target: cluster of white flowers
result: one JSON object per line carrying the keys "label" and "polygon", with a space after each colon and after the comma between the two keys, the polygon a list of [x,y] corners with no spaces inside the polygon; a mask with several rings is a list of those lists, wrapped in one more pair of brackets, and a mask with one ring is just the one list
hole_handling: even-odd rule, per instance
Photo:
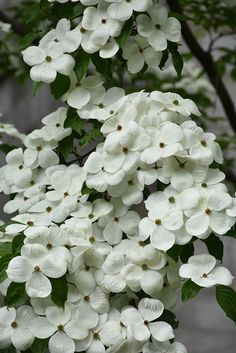
{"label": "cluster of white flowers", "polygon": [[[1,238],[1,242],[12,239],[18,234],[24,234],[24,243],[19,254],[9,262],[4,288],[12,281],[25,284],[25,290],[30,299],[30,306],[0,310],[1,326],[0,347],[5,347],[11,343],[18,349],[27,349],[35,338],[49,338],[49,349],[51,353],[65,352],[139,352],[150,353],[154,351],[186,352],[185,346],[177,342],[171,344],[174,334],[171,325],[161,319],[164,309],[172,309],[176,302],[176,291],[181,285],[180,277],[190,279],[204,288],[219,284],[231,285],[233,278],[229,271],[221,266],[214,269],[216,261],[213,256],[204,254],[191,257],[188,264],[181,265],[169,257],[167,252],[174,244],[185,245],[195,236],[204,240],[212,232],[220,235],[226,233],[235,222],[235,203],[222,182],[224,175],[220,170],[208,167],[214,161],[222,163],[221,151],[213,134],[205,133],[190,118],[191,114],[200,115],[194,103],[175,94],[156,92],[151,93],[141,92],[123,96],[115,103],[98,108],[90,103],[85,115],[95,118],[99,109],[98,119],[103,121],[101,128],[104,139],[89,156],[83,167],[76,164],[60,165],[56,150],[59,141],[71,134],[71,128],[64,128],[68,108],[61,108],[43,119],[44,126],[28,135],[25,141],[26,150],[16,149],[6,155],[7,165],[2,168],[2,188],[5,194],[16,194],[15,198],[6,203],[4,210],[7,214],[19,210],[19,215],[13,217]],[[52,301],[53,280],[65,276],[68,286],[68,293],[64,309],[57,307]],[[160,181],[164,186],[163,190],[152,193],[144,202],[148,213],[142,220],[140,214],[132,208],[143,201],[144,187]],[[98,191],[100,196],[92,202],[83,187],[85,186]]]}
{"label": "cluster of white flowers", "polygon": [[[61,19],[58,23],[55,29],[50,30],[40,41],[38,46],[32,46],[23,51],[23,58],[26,63],[32,67],[30,73],[32,80],[50,83],[56,79],[57,72],[68,76],[72,71],[75,64],[75,60],[71,54],[81,46],[86,53],[92,54],[98,51],[101,58],[111,58],[118,52],[119,46],[115,38],[119,37],[123,27],[126,22],[132,15],[133,11],[140,12],[147,11],[147,14],[139,14],[136,19],[137,30],[138,34],[130,37],[130,40],[124,48],[123,53],[123,58],[127,60],[128,70],[132,73],[136,73],[142,69],[145,63],[152,67],[158,67],[162,56],[162,51],[167,48],[167,41],[175,42],[179,42],[181,37],[181,30],[179,21],[175,18],[169,17],[166,7],[160,5],[154,4],[152,0],[133,0],[129,1],[123,0],[89,1],[84,0],[80,2],[87,6],[82,15],[78,20],[75,27],[71,31],[71,24],[69,20],[65,19]],[[59,1],[63,3],[67,1]]]}
{"label": "cluster of white flowers", "polygon": [[[70,76],[70,87],[61,99],[70,107],[62,107],[42,119],[43,127],[35,130],[24,138],[24,148],[13,149],[6,156],[7,164],[0,169],[0,191],[12,198],[4,205],[4,212],[10,214],[17,213],[5,227],[1,226],[0,243],[7,252],[12,241],[15,245],[2,263],[5,267],[0,279],[0,291],[7,299],[12,285],[18,285],[24,296],[23,305],[0,308],[0,349],[12,345],[18,350],[23,351],[29,348],[36,339],[46,339],[50,353],[139,353],[187,353],[186,348],[180,342],[174,342],[173,321],[169,312],[176,304],[178,290],[187,279],[202,287],[231,284],[233,279],[229,270],[221,266],[216,267],[216,260],[212,255],[204,254],[192,256],[183,264],[171,256],[172,247],[188,245],[198,238],[204,240],[211,234],[223,235],[234,225],[236,214],[236,199],[231,197],[223,183],[224,174],[211,163],[223,163],[222,153],[214,134],[204,132],[190,117],[201,115],[194,102],[171,92],[138,92],[126,95],[124,90],[118,87],[104,88],[104,78],[96,74],[85,75],[78,84],[74,67],[78,58],[72,54],[81,46],[85,52],[91,54],[98,52],[101,58],[110,58],[120,49],[115,39],[119,36],[125,23],[135,11],[137,34],[128,38],[122,54],[131,73],[137,73],[145,65],[158,66],[169,41],[177,43],[180,39],[180,24],[175,18],[169,17],[166,9],[150,0],[84,0],[80,3],[86,6],[76,25],[64,18],[40,40],[39,45],[27,48],[23,53],[24,61],[31,66],[31,76],[34,81],[54,82],[58,73]],[[73,126],[82,123],[83,118],[100,128],[102,138],[90,154],[81,155],[80,135]],[[69,140],[73,143],[71,152],[76,156],[76,160],[61,158],[61,145]],[[73,125],[68,123],[71,111],[79,114],[74,116]],[[74,138],[78,139],[79,151],[74,143]]]}

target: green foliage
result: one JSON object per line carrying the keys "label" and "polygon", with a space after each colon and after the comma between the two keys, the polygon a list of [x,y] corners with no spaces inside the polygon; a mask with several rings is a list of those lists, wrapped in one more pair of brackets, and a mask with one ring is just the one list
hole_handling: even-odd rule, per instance
{"label": "green foliage", "polygon": [[111,80],[112,78],[112,64],[111,59],[103,59],[98,55],[100,54],[96,53],[92,55],[92,61],[94,65],[96,68],[97,72],[103,75],[107,80]]}
{"label": "green foliage", "polygon": [[0,349],[0,353],[16,353],[16,348],[12,345],[11,344],[8,348]]}
{"label": "green foliage", "polygon": [[75,58],[76,62],[74,69],[78,82],[80,82],[82,79],[86,74],[89,66],[90,60],[90,55],[87,53],[81,48],[80,47],[77,51],[76,56]]}
{"label": "green foliage", "polygon": [[167,255],[172,258],[175,262],[178,262],[179,258],[180,255],[182,251],[182,247],[179,245],[175,244],[173,247],[168,250],[167,251]]}
{"label": "green foliage", "polygon": [[173,329],[177,329],[179,325],[179,321],[176,320],[176,315],[172,312],[166,309],[165,309],[162,314],[158,319],[158,321],[164,321],[168,323],[172,326]]}
{"label": "green foliage", "polygon": [[70,79],[69,77],[58,73],[55,81],[51,83],[51,92],[55,99],[59,99],[60,98],[69,90],[70,86]]}
{"label": "green foliage", "polygon": [[7,277],[6,270],[10,261],[14,256],[11,254],[7,254],[3,256],[0,259],[0,283],[2,283]]}
{"label": "green foliage", "polygon": [[120,47],[120,48],[124,49],[123,48],[126,42],[132,31],[134,23],[133,18],[132,16],[124,25],[122,29],[121,33],[116,39],[116,40]]}
{"label": "green foliage", "polygon": [[8,254],[11,254],[12,250],[12,243],[10,242],[3,242],[5,243],[0,243],[0,257]]}
{"label": "green foliage", "polygon": [[227,317],[228,317],[236,323],[236,293],[234,289],[230,287],[222,285],[217,285],[216,288],[216,297],[217,301],[220,306],[224,311]]}
{"label": "green foliage", "polygon": [[25,283],[16,283],[12,282],[9,286],[7,290],[7,293],[5,299],[5,304],[8,306],[13,306],[25,304],[28,298],[28,296],[25,290]]}
{"label": "green foliage", "polygon": [[183,285],[181,291],[181,297],[183,302],[185,302],[189,300],[194,298],[199,292],[201,289],[201,287],[196,284],[189,279]]}
{"label": "green foliage", "polygon": [[183,58],[181,54],[179,53],[178,48],[178,43],[168,42],[168,49],[172,57],[172,62],[178,76],[179,77],[181,77],[181,75],[183,67]]}
{"label": "green foliage", "polygon": [[66,128],[72,128],[72,130],[76,132],[79,136],[81,135],[83,130],[82,130],[85,124],[85,120],[81,119],[78,115],[76,109],[69,107],[67,113],[67,117],[65,121],[64,126]]}
{"label": "green foliage", "polygon": [[32,353],[47,353],[48,351],[48,339],[41,339],[35,338],[35,339],[31,347],[31,349],[30,347]]}
{"label": "green foliage", "polygon": [[22,38],[20,39],[20,43],[19,43],[21,51],[22,50],[24,50],[31,45],[35,40],[39,40],[41,38],[42,34],[42,32],[38,30],[35,30],[35,31],[28,33]]}
{"label": "green foliage", "polygon": [[0,151],[1,151],[6,154],[10,152],[11,151],[16,148],[16,146],[12,146],[7,144],[0,144]]}
{"label": "green foliage", "polygon": [[16,254],[20,253],[20,251],[24,243],[25,236],[23,235],[25,234],[19,234],[15,236],[12,242],[12,254]]}
{"label": "green foliage", "polygon": [[215,235],[213,233],[206,239],[202,241],[206,244],[209,254],[213,256],[217,259],[221,261],[222,261],[223,257],[224,247],[223,243],[220,239],[220,238]]}
{"label": "green foliage", "polygon": [[192,242],[191,242],[187,244],[183,246],[182,245],[182,250],[180,256],[181,261],[184,263],[188,262],[189,257],[193,256],[194,254],[194,246]]}
{"label": "green foliage", "polygon": [[66,160],[73,150],[74,146],[74,144],[73,137],[72,139],[70,135],[59,142],[58,148],[57,149],[60,156],[60,153],[65,160]]}
{"label": "green foliage", "polygon": [[80,146],[84,147],[85,146],[91,142],[96,138],[100,136],[102,136],[102,135],[99,129],[95,128],[93,128],[93,129],[85,134],[80,140]]}
{"label": "green foliage", "polygon": [[68,283],[66,280],[66,276],[64,275],[63,277],[57,278],[50,278],[51,283],[52,287],[51,298],[52,300],[57,306],[64,307],[64,303],[65,303],[67,299],[68,287]]}

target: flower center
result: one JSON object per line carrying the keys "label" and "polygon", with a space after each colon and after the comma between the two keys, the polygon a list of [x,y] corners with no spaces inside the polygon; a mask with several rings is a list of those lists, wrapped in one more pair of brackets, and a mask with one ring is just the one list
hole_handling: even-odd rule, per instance
{"label": "flower center", "polygon": [[148,326],[149,323],[148,320],[145,320],[144,323],[145,326]]}
{"label": "flower center", "polygon": [[37,149],[38,153],[39,152],[42,150],[42,146],[38,146]]}
{"label": "flower center", "polygon": [[203,278],[207,278],[207,274],[205,272],[202,276]]}
{"label": "flower center", "polygon": [[202,146],[206,147],[207,145],[207,144],[205,140],[203,140],[200,142]]}
{"label": "flower center", "polygon": [[58,327],[58,331],[63,331],[64,330],[64,326],[63,325],[59,325]]}
{"label": "flower center", "polygon": [[39,266],[35,266],[34,269],[35,272],[40,272],[40,267]]}
{"label": "flower center", "polygon": [[209,215],[210,215],[212,211],[210,210],[212,209],[207,208],[205,211],[206,214]]}
{"label": "flower center", "polygon": [[208,187],[207,183],[204,182],[200,185],[204,188],[207,188]]}
{"label": "flower center", "polygon": [[94,214],[92,213],[88,215],[88,217],[89,219],[93,219],[94,218]]}
{"label": "flower center", "polygon": [[51,62],[52,60],[53,59],[49,56],[46,56],[46,59],[44,59],[48,62]]}
{"label": "flower center", "polygon": [[104,24],[108,23],[107,22],[107,19],[103,19],[100,21]]}
{"label": "flower center", "polygon": [[14,322],[11,322],[11,327],[13,328],[17,328],[17,326],[18,326],[16,321],[12,321]]}
{"label": "flower center", "polygon": [[143,271],[146,271],[148,268],[147,264],[142,264],[141,268],[142,268]]}
{"label": "flower center", "polygon": [[84,295],[84,299],[87,303],[90,299],[90,298],[87,294],[85,297]]}
{"label": "flower center", "polygon": [[161,25],[160,24],[156,24],[155,27],[158,31],[159,30],[161,29]]}
{"label": "flower center", "polygon": [[21,165],[18,167],[21,171],[23,169],[23,165]]}
{"label": "flower center", "polygon": [[51,245],[53,244],[49,243],[47,245],[47,249],[50,250],[51,250],[53,246]]}
{"label": "flower center", "polygon": [[165,147],[165,143],[161,142],[160,141],[159,146],[160,148],[164,148]]}
{"label": "flower center", "polygon": [[128,185],[131,185],[129,186],[133,185],[133,180],[129,180],[128,183]]}
{"label": "flower center", "polygon": [[29,222],[28,220],[27,225],[30,227],[34,225],[34,222],[30,221]]}
{"label": "flower center", "polygon": [[161,224],[161,220],[160,219],[156,219],[155,222],[156,225],[160,225]]}
{"label": "flower center", "polygon": [[174,100],[173,103],[174,105],[178,106],[179,105],[179,101],[178,100]]}
{"label": "flower center", "polygon": [[122,126],[120,125],[118,125],[117,128],[118,131],[122,130]]}
{"label": "flower center", "polygon": [[50,213],[52,210],[52,208],[50,206],[46,208],[46,212]]}
{"label": "flower center", "polygon": [[95,237],[94,236],[90,236],[89,239],[90,242],[93,243],[95,242]]}
{"label": "flower center", "polygon": [[175,198],[172,196],[170,196],[168,200],[171,204],[174,204],[175,202]]}
{"label": "flower center", "polygon": [[94,332],[93,335],[94,339],[97,339],[95,340],[99,339],[99,333],[98,332]]}

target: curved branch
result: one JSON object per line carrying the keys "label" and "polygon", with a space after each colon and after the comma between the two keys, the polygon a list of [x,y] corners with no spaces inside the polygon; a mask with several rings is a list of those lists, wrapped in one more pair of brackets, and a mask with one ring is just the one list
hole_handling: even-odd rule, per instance
{"label": "curved branch", "polygon": [[4,12],[0,11],[0,21],[10,24],[13,31],[17,34],[21,36],[23,36],[27,33],[26,32],[22,26],[14,20],[7,16]]}
{"label": "curved branch", "polygon": [[[236,113],[234,104],[226,87],[223,81],[218,73],[214,62],[212,56],[209,52],[204,51],[196,39],[192,31],[187,22],[183,21],[181,22],[182,28],[182,34],[185,41],[189,48],[193,54],[201,64],[205,70],[208,76],[210,81],[214,87],[218,95],[226,115],[233,130],[236,132]],[[167,0],[167,3],[172,11],[177,13],[184,14],[180,4],[178,0]]]}

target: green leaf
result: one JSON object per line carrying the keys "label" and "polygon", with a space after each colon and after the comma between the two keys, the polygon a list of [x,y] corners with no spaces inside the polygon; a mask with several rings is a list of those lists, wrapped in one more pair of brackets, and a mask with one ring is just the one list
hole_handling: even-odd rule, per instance
{"label": "green leaf", "polygon": [[21,37],[20,44],[20,49],[23,50],[27,48],[31,45],[34,40],[35,42],[35,40],[40,38],[41,31],[36,31],[28,33],[22,38]]}
{"label": "green leaf", "polygon": [[178,48],[178,43],[168,42],[168,49],[171,54],[172,58],[173,65],[176,71],[179,78],[181,77],[181,75],[183,67],[183,58],[181,54],[179,53]]}
{"label": "green leaf", "polygon": [[57,99],[61,98],[63,94],[64,94],[69,90],[70,86],[70,78],[67,76],[61,74],[57,74],[56,80],[55,81],[51,83],[50,88],[51,86],[51,92],[53,96]]}
{"label": "green leaf", "polygon": [[175,244],[177,245],[175,245],[171,248],[168,250],[167,251],[167,255],[172,258],[175,262],[178,262],[179,257],[182,251],[182,246]]}
{"label": "green leaf", "polygon": [[181,288],[182,293],[181,297],[183,302],[185,302],[195,297],[201,289],[201,287],[196,284],[189,279],[183,284],[182,289]]}
{"label": "green leaf", "polygon": [[0,243],[0,256],[5,256],[3,255],[11,254],[12,252],[12,243],[10,242],[6,242],[4,243]]}
{"label": "green leaf", "polygon": [[84,146],[88,144],[97,137],[102,135],[101,134],[101,133],[99,129],[93,129],[87,133],[80,139],[80,146]]}
{"label": "green leaf", "polygon": [[25,303],[27,301],[28,297],[28,296],[25,290],[25,283],[18,283],[12,282],[9,286],[7,290],[5,301],[6,305],[9,306],[21,305]]}
{"label": "green leaf", "polygon": [[162,314],[158,319],[158,321],[164,321],[168,323],[172,326],[173,329],[177,329],[179,325],[179,321],[176,320],[176,315],[172,312],[166,309],[165,309]]}
{"label": "green leaf", "polygon": [[7,226],[7,224],[3,224],[1,225],[0,226],[0,232],[3,232],[4,233]]}
{"label": "green leaf", "polygon": [[16,253],[20,252],[21,249],[24,243],[25,236],[23,234],[19,234],[15,236],[12,242],[12,253],[16,254]]}
{"label": "green leaf", "polygon": [[0,348],[0,353],[16,353],[16,348],[12,345],[7,348],[1,349]]}
{"label": "green leaf", "polygon": [[187,244],[183,246],[182,245],[182,250],[180,256],[181,261],[184,263],[188,262],[189,256],[190,258],[193,254],[194,256],[194,247],[193,243],[189,243]]}
{"label": "green leaf", "polygon": [[39,17],[41,8],[40,9],[40,4],[36,3],[35,4],[29,5],[29,7],[27,9],[27,15],[26,22],[27,24],[34,21],[35,20]]}
{"label": "green leaf", "polygon": [[6,144],[1,144],[0,146],[0,150],[6,154],[10,152],[11,151],[17,147],[15,146],[14,146]]}
{"label": "green leaf", "polygon": [[80,82],[85,75],[86,75],[89,65],[90,61],[90,55],[87,53],[81,48],[77,51],[76,58],[76,64],[74,68],[74,71],[76,75],[78,81]]}
{"label": "green leaf", "polygon": [[58,152],[61,153],[64,159],[68,159],[67,158],[72,151],[74,147],[73,139],[70,135],[59,142],[58,148]]}
{"label": "green leaf", "polygon": [[209,254],[213,256],[217,259],[221,261],[222,261],[223,257],[224,247],[223,243],[220,239],[220,238],[213,234],[211,234],[207,239],[203,240],[202,241],[206,244]]}
{"label": "green leaf", "polygon": [[120,35],[116,38],[115,39],[118,44],[119,44],[120,48],[124,49],[123,48],[126,42],[132,31],[133,25],[133,17],[132,17],[127,21],[126,21],[123,27]]}
{"label": "green leaf", "polygon": [[216,288],[216,297],[217,301],[220,306],[224,311],[225,312],[227,317],[228,317],[236,323],[236,293],[233,288],[223,285],[217,285]]}
{"label": "green leaf", "polygon": [[112,66],[111,59],[103,59],[98,55],[100,54],[96,53],[92,55],[92,61],[96,68],[97,72],[98,72],[103,75],[106,79],[110,80],[112,77]]}
{"label": "green leaf", "polygon": [[0,258],[0,283],[2,283],[7,277],[6,270],[10,261],[13,257],[13,255],[12,254],[8,254],[3,256]]}
{"label": "green leaf", "polygon": [[53,302],[57,305],[61,307],[64,307],[64,303],[66,302],[67,298],[68,288],[68,284],[66,280],[66,276],[64,275],[63,277],[57,278],[50,278],[50,279],[52,286],[51,298]]}
{"label": "green leaf", "polygon": [[32,353],[47,353],[48,351],[48,339],[41,339],[35,338],[35,339],[31,347],[31,349]]}
{"label": "green leaf", "polygon": [[160,62],[159,67],[161,70],[163,69],[169,57],[169,52],[167,49],[163,51],[162,57]]}
{"label": "green leaf", "polygon": [[236,225],[235,225],[225,234],[224,235],[224,236],[236,238]]}
{"label": "green leaf", "polygon": [[35,96],[37,91],[41,85],[44,83],[42,82],[33,82],[32,85],[32,91],[31,96],[34,97]]}
{"label": "green leaf", "polygon": [[81,119],[78,115],[76,109],[69,107],[67,113],[67,117],[65,121],[64,126],[66,128],[70,127],[73,130],[81,136],[82,130],[85,124],[85,120]]}

